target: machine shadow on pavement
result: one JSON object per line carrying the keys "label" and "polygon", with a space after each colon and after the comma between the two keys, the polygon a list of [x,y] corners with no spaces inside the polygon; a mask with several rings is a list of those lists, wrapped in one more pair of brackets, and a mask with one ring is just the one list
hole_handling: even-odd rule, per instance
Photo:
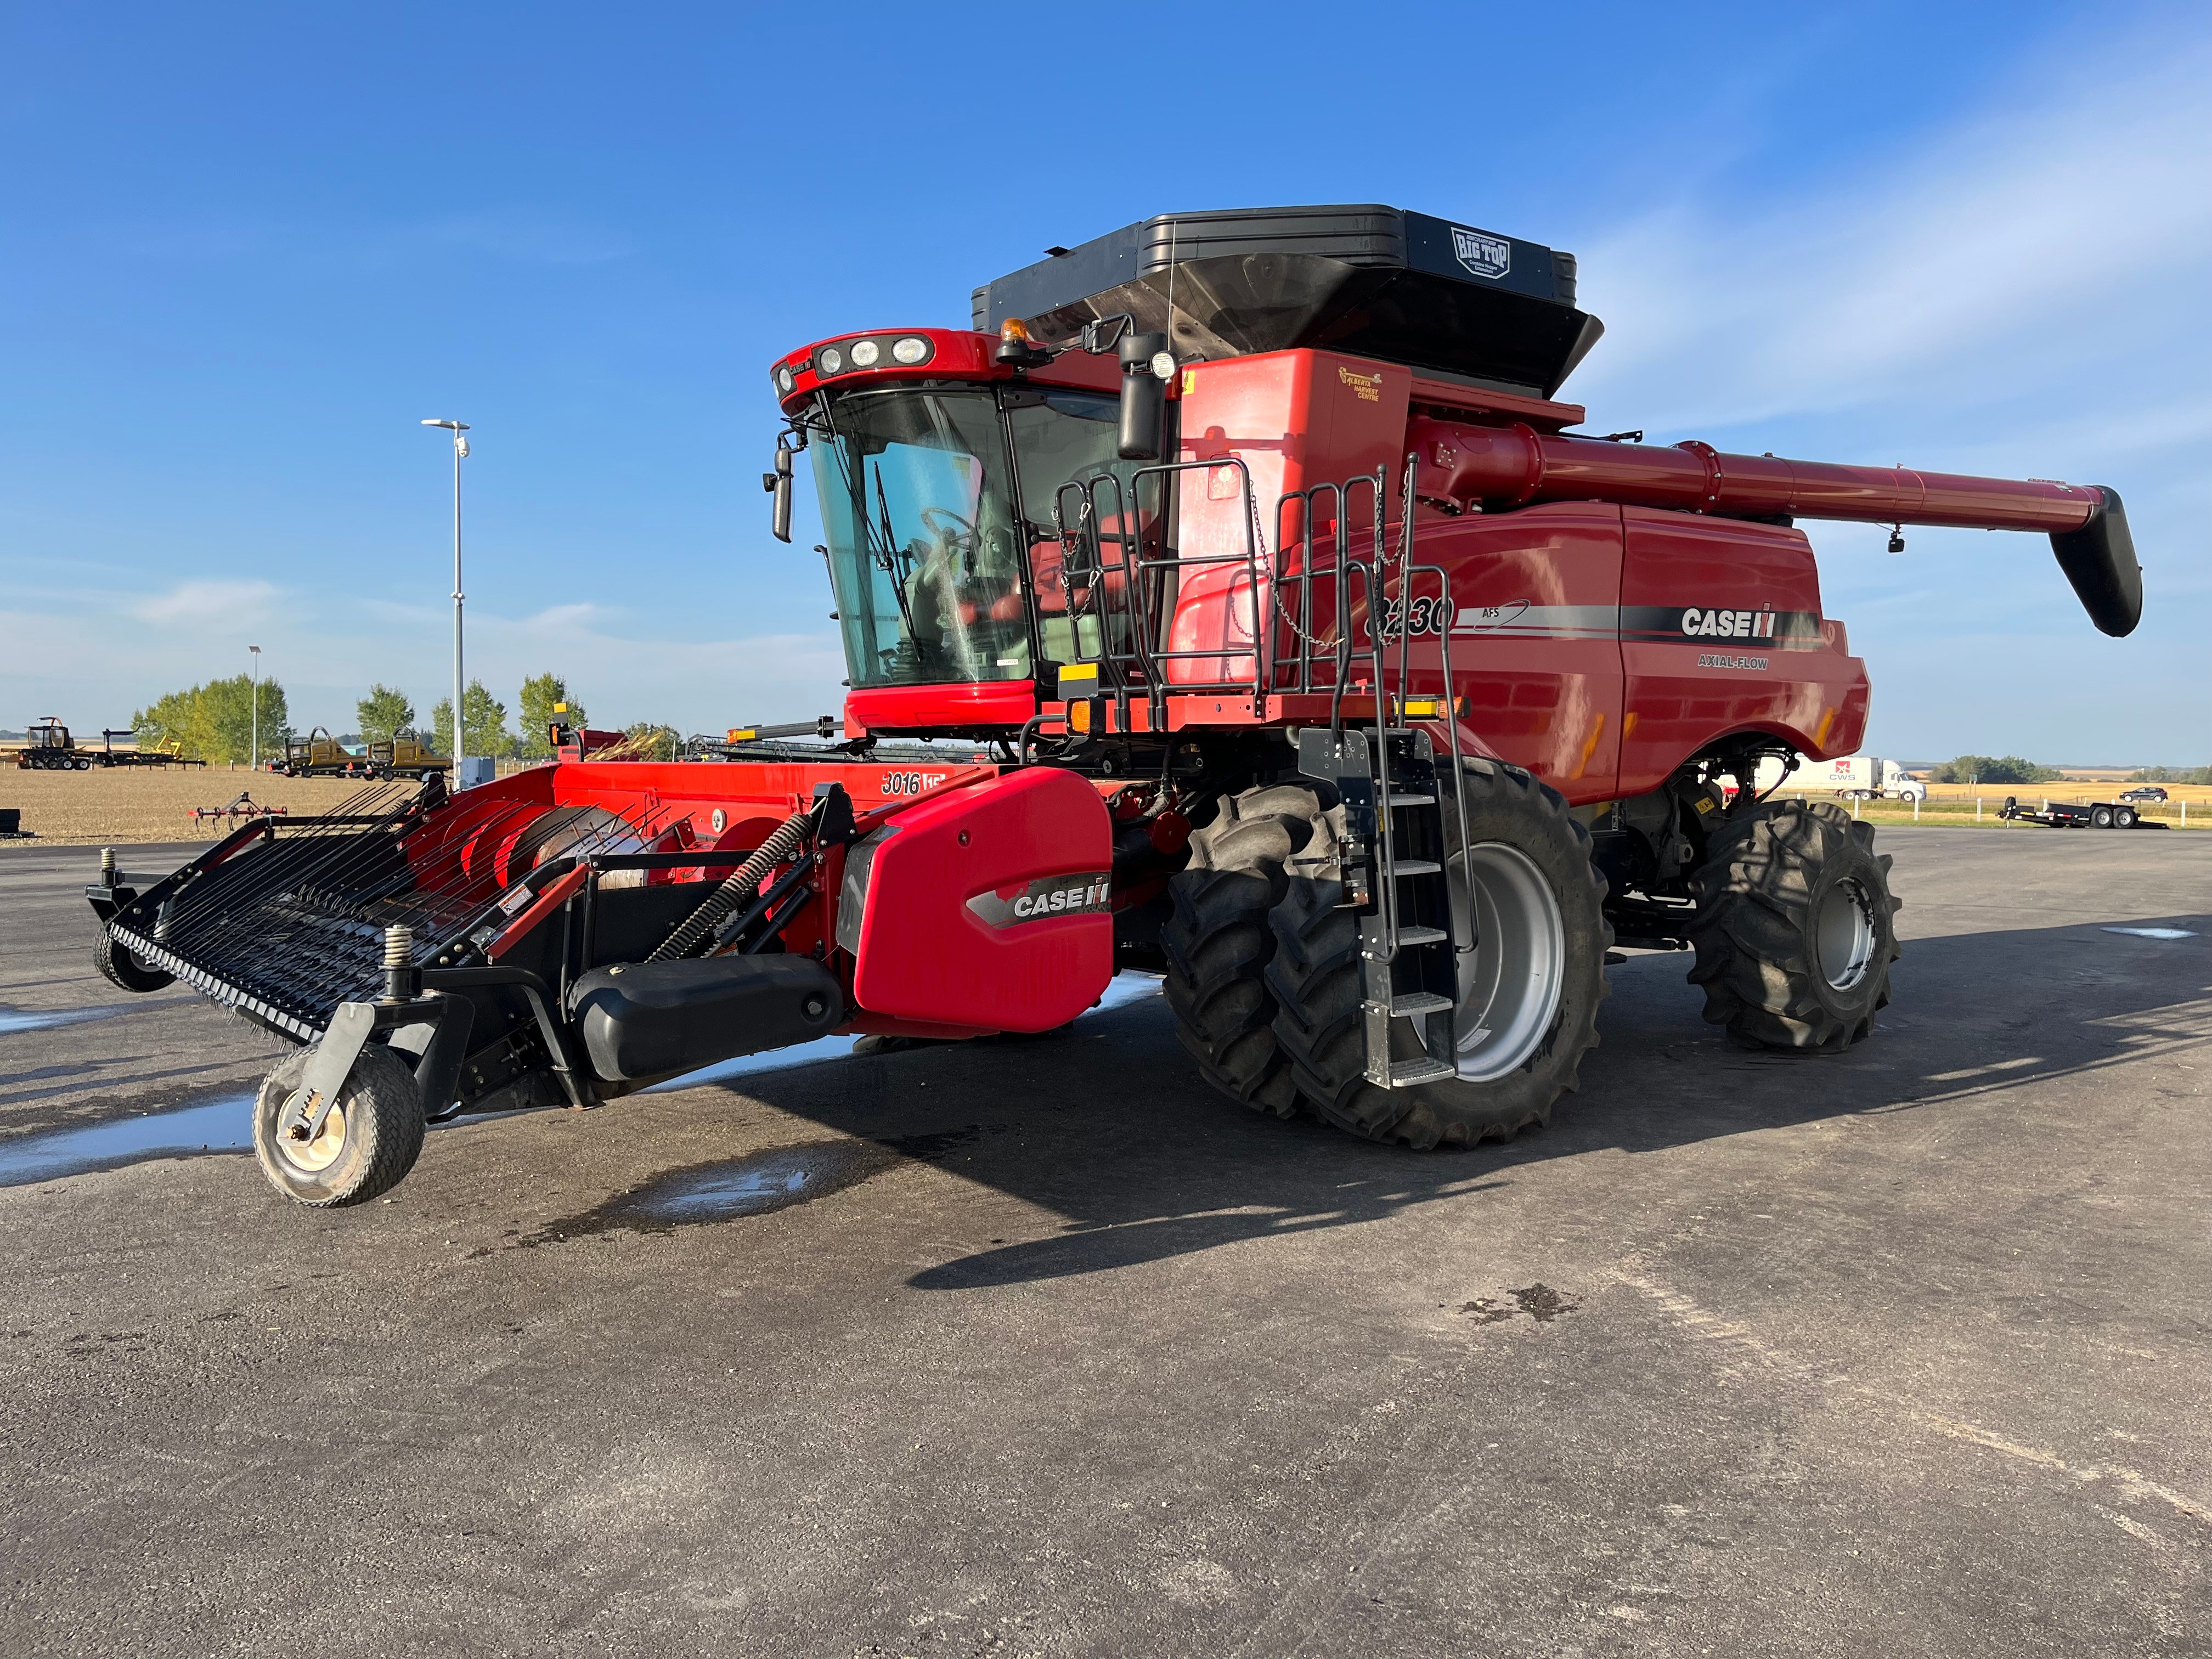
{"label": "machine shadow on pavement", "polygon": [[[1416,1206],[1509,1188],[1516,1169],[1547,1159],[1610,1152],[1632,1155],[1846,1115],[1929,1111],[2019,1085],[2070,1077],[2089,1090],[2100,1070],[2212,1036],[2212,916],[2190,915],[1910,940],[1896,969],[1898,999],[1871,1042],[1832,1056],[1745,1049],[1698,1018],[1700,994],[1682,978],[1686,956],[1640,956],[1613,969],[1601,1046],[1583,1066],[1581,1092],[1563,1098],[1549,1127],[1467,1151],[1421,1153],[1358,1140],[1310,1119],[1281,1122],[1247,1110],[1200,1083],[1177,1048],[1169,1010],[1152,999],[1092,1017],[1066,1037],[1026,1043],[955,1044],[747,1079],[732,1091],[849,1135],[884,1143],[969,1127],[957,1174],[1066,1218],[1060,1232],[975,1253],[915,1275],[917,1288],[963,1289],[1102,1272],[1255,1239],[1382,1220]],[[2112,926],[2186,928],[2196,937],[2166,942],[2111,933]],[[955,1124],[939,1102],[960,1100]]]}

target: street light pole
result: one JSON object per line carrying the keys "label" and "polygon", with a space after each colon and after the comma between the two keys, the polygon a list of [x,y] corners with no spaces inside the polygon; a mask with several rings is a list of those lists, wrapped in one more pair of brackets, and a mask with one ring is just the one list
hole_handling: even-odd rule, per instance
{"label": "street light pole", "polygon": [[252,705],[252,729],[250,770],[258,771],[258,658],[262,649],[257,645],[249,645],[252,678],[251,698]]}
{"label": "street light pole", "polygon": [[454,575],[453,598],[454,609],[453,718],[453,759],[456,781],[459,779],[465,750],[462,708],[464,672],[461,505],[461,463],[471,453],[465,434],[470,429],[469,424],[450,420],[425,419],[421,424],[448,429],[453,433],[453,524]]}

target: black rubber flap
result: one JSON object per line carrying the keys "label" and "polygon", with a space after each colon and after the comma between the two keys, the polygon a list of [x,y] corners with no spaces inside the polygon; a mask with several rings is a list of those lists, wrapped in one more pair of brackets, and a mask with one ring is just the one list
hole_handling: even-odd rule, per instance
{"label": "black rubber flap", "polygon": [[843,997],[836,978],[809,957],[764,955],[629,964],[594,970],[578,980],[569,1000],[594,1071],[608,1081],[636,1081],[676,1075],[741,1055],[787,1046],[830,1033],[844,1019]]}
{"label": "black rubber flap", "polygon": [[974,325],[993,332],[1010,315],[1024,319],[1039,340],[1065,344],[1091,319],[1127,311],[1144,331],[1172,329],[1176,352],[1188,361],[1311,346],[1460,375],[1517,392],[1549,397],[1602,334],[1602,324],[1577,308],[1574,257],[1526,240],[1378,204],[1216,210],[1158,216],[1121,229],[993,283],[974,294]]}
{"label": "black rubber flap", "polygon": [[2056,557],[2094,625],[2108,635],[2124,638],[2139,623],[2142,605],[2141,571],[2120,496],[2115,489],[2100,486],[2103,505],[2081,529],[2053,534],[2051,538]]}

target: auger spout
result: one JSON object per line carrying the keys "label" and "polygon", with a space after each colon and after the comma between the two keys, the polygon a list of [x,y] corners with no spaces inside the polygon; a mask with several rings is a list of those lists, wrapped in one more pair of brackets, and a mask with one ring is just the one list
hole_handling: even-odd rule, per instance
{"label": "auger spout", "polygon": [[1508,510],[1540,501],[1581,499],[1754,519],[1791,518],[2036,532],[2049,535],[2059,562],[2094,624],[2108,635],[2124,636],[2136,626],[2142,608],[2140,570],[2120,496],[2108,487],[2043,480],[2009,480],[1725,453],[1695,441],[1666,447],[1540,433],[1524,423],[1492,427],[1419,417],[1408,423],[1407,445],[1419,459],[1417,495],[1449,512]]}

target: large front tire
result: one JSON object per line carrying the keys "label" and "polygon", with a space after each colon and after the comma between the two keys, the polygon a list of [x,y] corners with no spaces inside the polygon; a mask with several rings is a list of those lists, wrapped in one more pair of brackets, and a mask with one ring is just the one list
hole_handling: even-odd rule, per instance
{"label": "large front tire", "polygon": [[256,1158],[270,1183],[286,1196],[309,1207],[332,1208],[367,1202],[398,1184],[419,1157],[427,1129],[422,1097],[410,1068],[386,1046],[372,1043],[362,1049],[318,1137],[304,1143],[284,1135],[281,1127],[288,1102],[302,1085],[312,1049],[302,1049],[281,1063],[264,1079],[257,1099],[254,1122]]}
{"label": "large front tire", "polygon": [[[1558,1097],[1577,1087],[1580,1060],[1597,1042],[1596,1011],[1607,991],[1602,966],[1612,933],[1602,913],[1606,881],[1590,863],[1589,835],[1557,793],[1521,771],[1479,760],[1464,775],[1469,855],[1461,856],[1459,816],[1448,794],[1441,801],[1459,937],[1474,929],[1476,948],[1460,953],[1454,1025],[1459,1077],[1387,1090],[1367,1081],[1358,915],[1339,905],[1342,890],[1333,866],[1315,878],[1295,874],[1273,917],[1278,945],[1267,976],[1279,1009],[1274,1026],[1301,1092],[1318,1115],[1356,1135],[1424,1149],[1503,1138],[1547,1121]],[[1419,1059],[1424,1051],[1410,1020],[1392,1020],[1393,1060]]]}
{"label": "large front tire", "polygon": [[1191,834],[1189,865],[1168,884],[1173,914],[1161,927],[1160,940],[1167,964],[1164,989],[1182,1042],[1210,1084],[1256,1109],[1285,1119],[1297,1114],[1300,1098],[1274,1032],[1275,1002],[1263,975],[1276,947],[1268,915],[1286,890],[1293,860],[1333,852],[1329,847],[1307,851],[1324,829],[1325,810],[1315,789],[1299,785],[1273,785],[1222,799],[1216,818]]}
{"label": "large front tire", "polygon": [[1889,963],[1899,956],[1893,918],[1900,903],[1888,891],[1889,856],[1873,854],[1874,828],[1825,803],[1779,802],[1761,805],[1719,827],[1692,883],[1698,908],[1689,929],[1697,959],[1689,978],[1706,992],[1705,1018],[1752,1045],[1835,1052],[1867,1037],[1879,1010],[1888,1004]]}

